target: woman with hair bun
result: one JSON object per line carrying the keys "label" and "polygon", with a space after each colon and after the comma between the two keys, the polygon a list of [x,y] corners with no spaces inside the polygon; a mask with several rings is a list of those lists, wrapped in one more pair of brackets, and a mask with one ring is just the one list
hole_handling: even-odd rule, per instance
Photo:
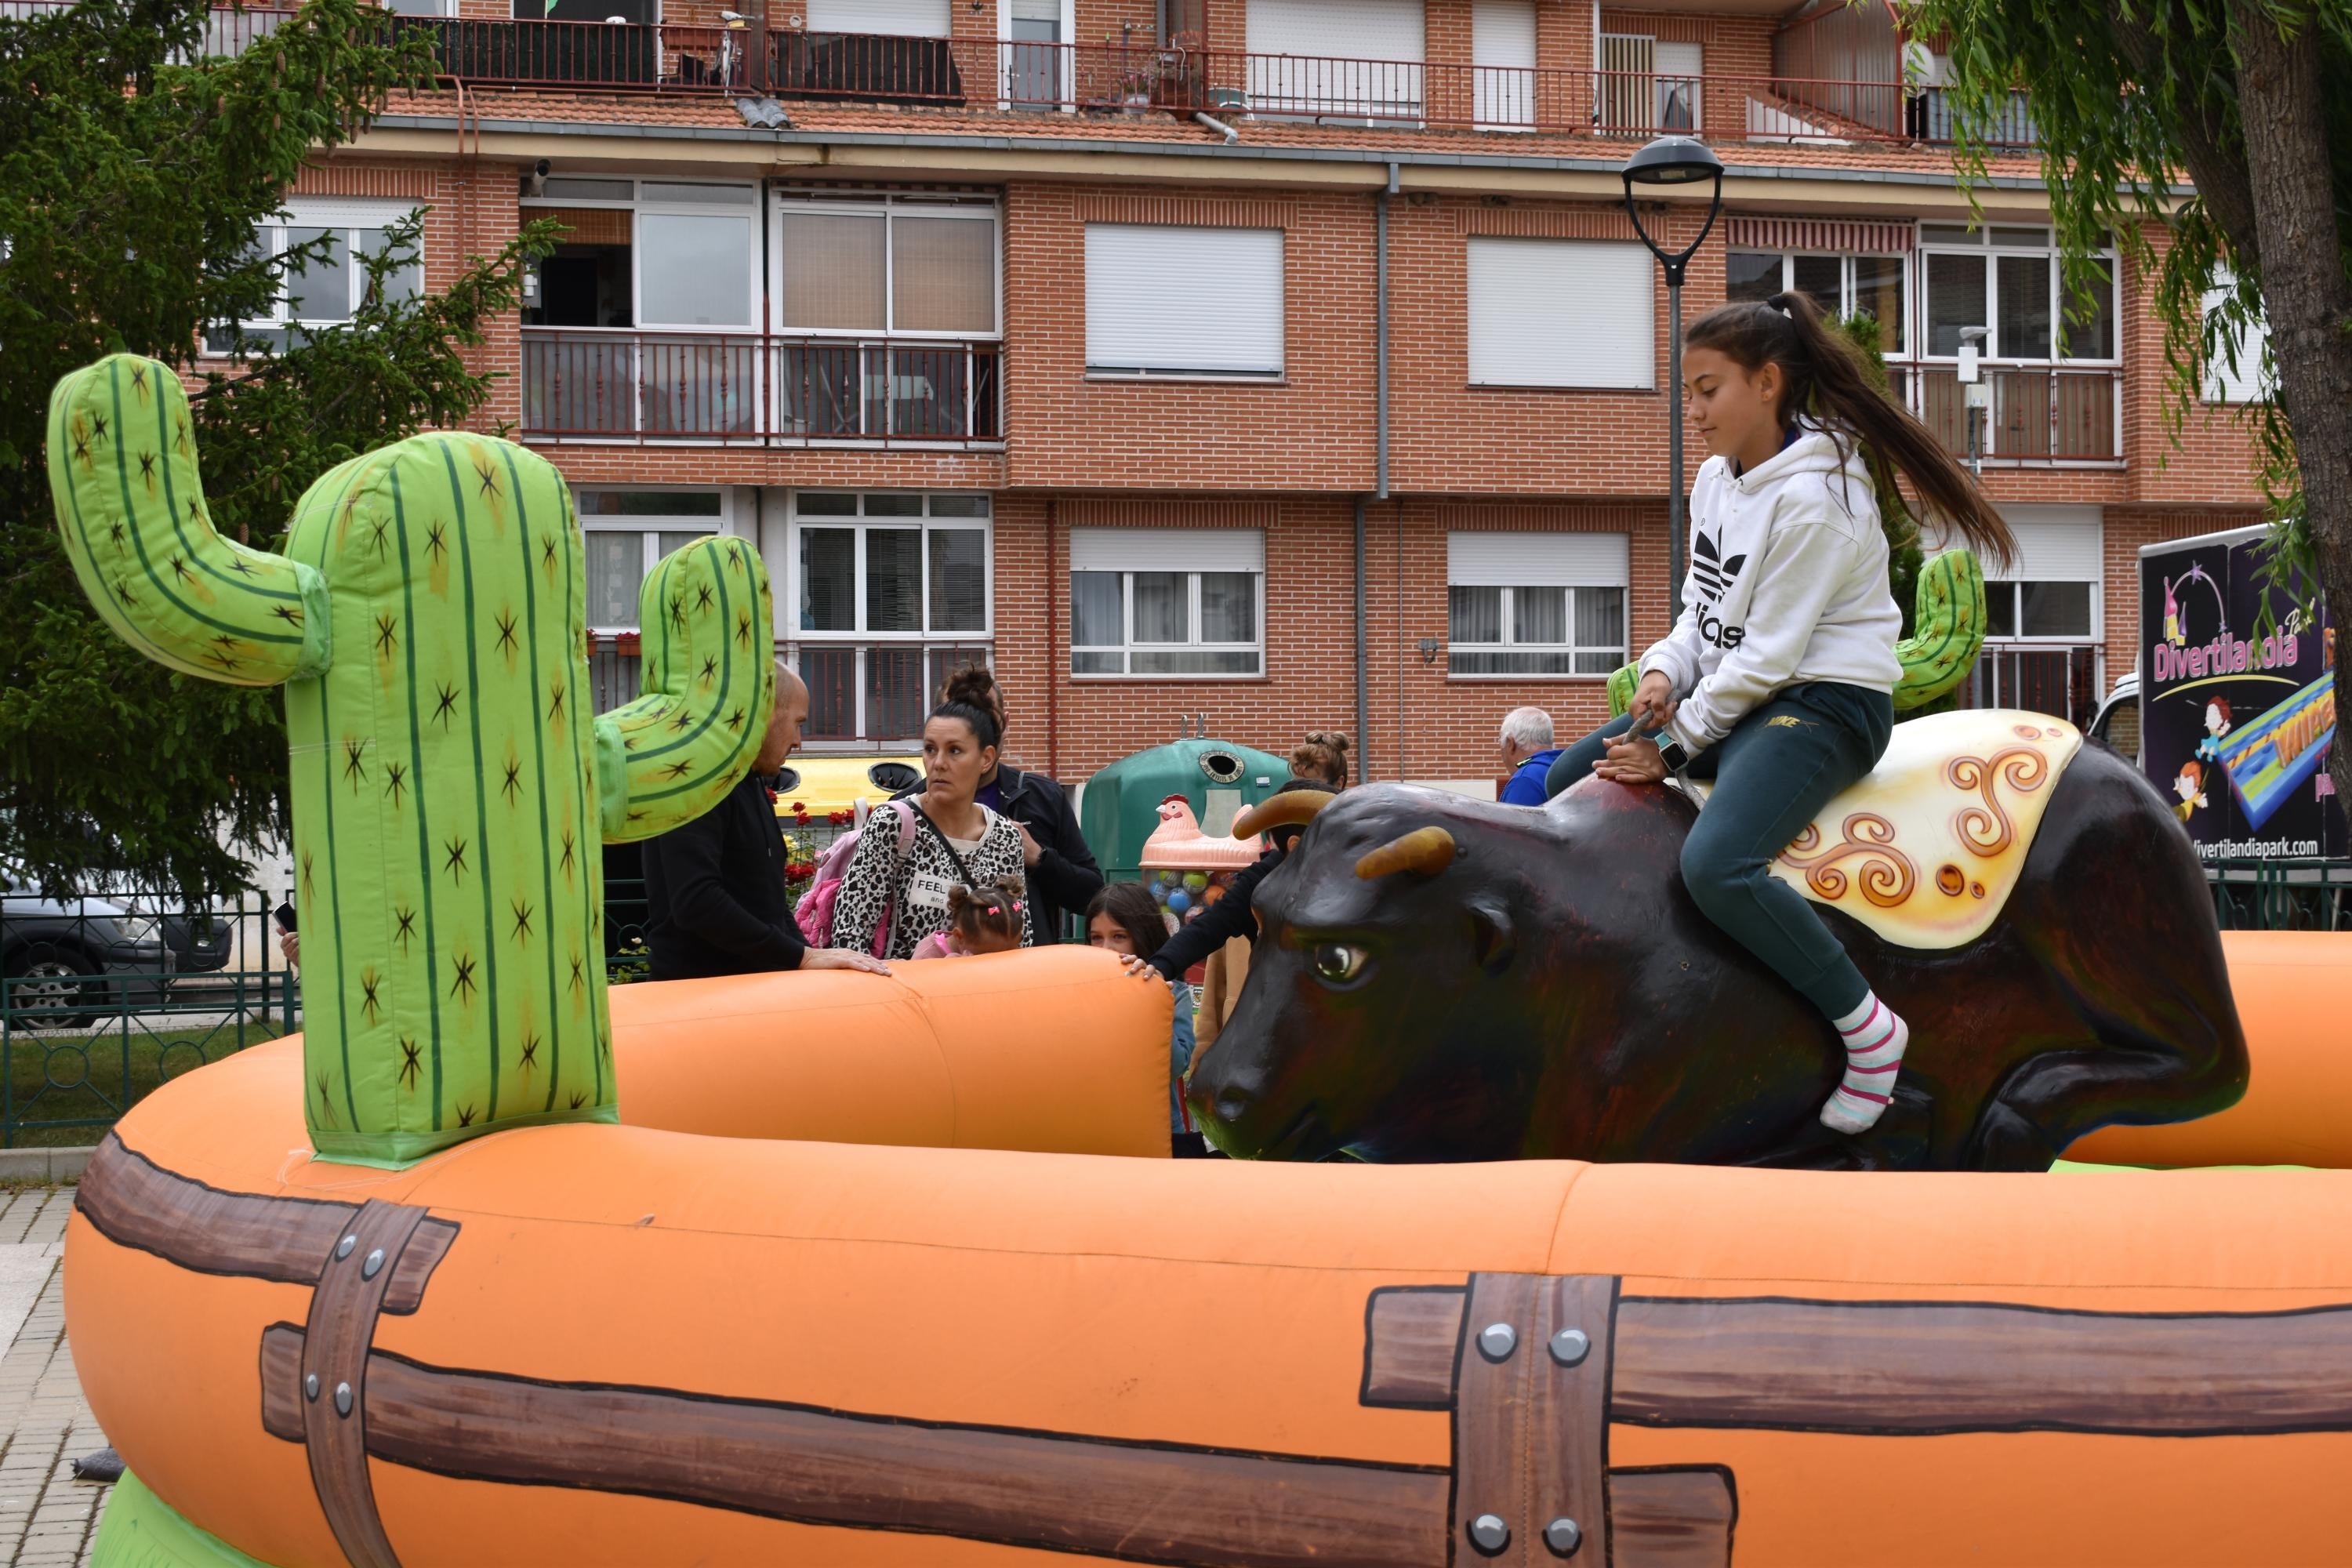
{"label": "woman with hair bun", "polygon": [[1297,777],[1320,779],[1329,784],[1335,791],[1346,789],[1349,784],[1349,740],[1345,733],[1318,730],[1310,731],[1290,755],[1291,773]]}
{"label": "woman with hair bun", "polygon": [[[928,938],[952,929],[955,889],[983,889],[1023,879],[1026,834],[977,796],[995,769],[1002,727],[985,670],[960,672],[926,723],[922,745],[926,773],[924,788],[901,799],[915,816],[908,836],[895,830],[892,809],[875,813],[855,848],[836,895],[830,946],[859,952],[871,952],[877,932],[887,926],[887,943],[880,957],[909,959]],[[1021,946],[1034,942],[1035,926],[1031,910],[1021,910]]]}
{"label": "woman with hair bun", "polygon": [[[1052,943],[1063,940],[1063,915],[1083,910],[1105,880],[1082,835],[1066,791],[1052,778],[992,760],[975,788],[977,802],[1008,819],[1021,837],[1033,943]],[[991,717],[1000,744],[1007,728],[1002,689],[987,667],[973,664],[950,672],[942,692],[943,703],[984,711]]]}

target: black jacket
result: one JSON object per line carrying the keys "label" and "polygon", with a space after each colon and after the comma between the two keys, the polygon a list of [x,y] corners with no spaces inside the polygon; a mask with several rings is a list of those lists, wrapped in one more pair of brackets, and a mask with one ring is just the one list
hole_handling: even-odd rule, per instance
{"label": "black jacket", "polygon": [[786,852],[765,780],[749,774],[704,816],[645,843],[643,858],[648,907],[646,932],[653,978],[666,980],[796,969],[807,947],[792,912],[784,879]]}
{"label": "black jacket", "polygon": [[[1062,914],[1079,915],[1106,881],[1081,834],[1066,791],[1052,778],[1000,763],[996,783],[1001,795],[1000,813],[1028,829],[1041,849],[1040,860],[1026,871],[1030,919],[1034,942],[1040,945],[1062,941]],[[921,792],[919,785],[895,797],[903,799]]]}
{"label": "black jacket", "polygon": [[1181,926],[1149,962],[1171,981],[1179,978],[1235,936],[1255,940],[1260,931],[1254,910],[1255,889],[1269,872],[1281,864],[1285,855],[1280,848],[1270,848],[1255,862],[1236,874],[1220,900],[1206,907],[1197,918]]}

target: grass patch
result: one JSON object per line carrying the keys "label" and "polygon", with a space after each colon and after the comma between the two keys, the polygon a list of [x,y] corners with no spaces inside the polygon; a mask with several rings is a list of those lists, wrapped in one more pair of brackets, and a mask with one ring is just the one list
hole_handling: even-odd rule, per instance
{"label": "grass patch", "polygon": [[8,1147],[71,1147],[97,1142],[116,1117],[169,1079],[283,1034],[272,1020],[232,1017],[218,1024],[165,1027],[169,1016],[111,1017],[91,1031],[58,1032],[10,1031],[5,1043],[5,1125],[0,1127],[0,1142]]}

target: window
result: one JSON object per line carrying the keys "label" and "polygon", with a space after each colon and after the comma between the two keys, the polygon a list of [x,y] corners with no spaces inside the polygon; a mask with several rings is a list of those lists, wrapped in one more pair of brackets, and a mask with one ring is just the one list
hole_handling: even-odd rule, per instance
{"label": "window", "polygon": [[1692,133],[1702,129],[1703,46],[1695,43],[1662,41],[1652,35],[1601,34],[1599,40],[1601,68],[1595,89],[1596,127],[1605,132],[1661,132]]}
{"label": "window", "polygon": [[1628,537],[1618,533],[1455,532],[1448,533],[1449,675],[1460,677],[1528,677],[1608,676],[1627,660],[1626,593],[1629,578]]}
{"label": "window", "polygon": [[[546,179],[541,194],[523,197],[526,219],[552,216],[564,223],[571,234],[526,281],[523,326],[745,331],[755,326],[756,189],[753,185],[557,176]],[[656,354],[663,364],[680,356]]]}
{"label": "window", "polygon": [[1908,313],[1906,259],[1900,256],[1808,254],[1765,251],[1731,251],[1726,259],[1728,300],[1763,301],[1784,290],[1802,290],[1830,317],[1857,314],[1871,315],[1879,326],[1881,353],[1894,358],[1903,357]]}
{"label": "window", "polygon": [[1985,358],[2000,361],[2113,360],[2116,358],[2116,258],[2111,251],[2095,260],[2087,315],[2071,320],[2084,301],[2068,298],[2058,255],[2045,228],[1995,226],[1983,230],[1928,223],[1920,231],[1926,316],[1926,355],[1953,358],[1961,351],[1963,329],[1990,328],[1980,346]]}
{"label": "window", "polygon": [[1079,529],[1071,531],[1071,673],[1080,677],[1255,677],[1263,674],[1263,535],[1256,530]]}
{"label": "window", "polygon": [[1655,385],[1654,262],[1644,247],[1621,243],[1471,237],[1467,242],[1469,382],[1474,385],[1649,389]]}
{"label": "window", "polygon": [[811,0],[806,25],[810,32],[948,37],[950,26],[949,0]]}
{"label": "window", "polygon": [[[282,349],[288,342],[289,323],[321,331],[351,321],[368,298],[369,276],[364,258],[386,253],[385,230],[415,210],[401,204],[327,198],[291,198],[286,204],[286,218],[263,224],[256,232],[256,253],[273,257],[317,240],[324,242],[324,254],[304,264],[289,263],[281,296],[268,315],[241,323],[245,339],[266,341]],[[387,294],[394,300],[414,299],[423,292],[423,268],[420,244],[385,279]],[[205,332],[206,352],[218,354],[234,352],[236,332],[215,326]]]}
{"label": "window", "polygon": [[593,633],[610,634],[639,631],[639,595],[644,579],[662,558],[705,534],[725,531],[726,499],[722,491],[632,491],[583,489],[577,492],[576,501],[585,542],[588,626]]}
{"label": "window", "polygon": [[[2266,321],[2259,320],[2249,328],[2227,321],[2211,325],[2206,337],[2211,351],[2207,354],[2202,381],[2204,400],[2210,403],[2252,403],[2270,399],[2275,389],[2275,368],[2267,362],[2270,345]],[[2210,321],[2236,288],[2234,276],[2223,270],[2202,298],[2201,315]]]}
{"label": "window", "polygon": [[787,332],[988,336],[999,332],[997,215],[993,203],[898,200],[878,195],[856,201],[782,199],[777,203],[776,231],[778,328]]}
{"label": "window", "polygon": [[1097,375],[1191,375],[1277,377],[1285,371],[1284,235],[1280,229],[1207,227],[1097,223],[1086,226],[1087,371]]}
{"label": "window", "polygon": [[978,494],[803,490],[793,496],[787,613],[798,668],[811,692],[810,736],[817,740],[884,741],[913,739],[950,669],[989,658],[991,564],[990,498]]}
{"label": "window", "polygon": [[2003,514],[2018,542],[2017,557],[1986,584],[1989,637],[2006,639],[2055,639],[2084,643],[2099,636],[2096,608],[2103,573],[2104,531],[2100,508],[2060,505],[2002,507]]}
{"label": "window", "polygon": [[1417,121],[1423,110],[1426,31],[1422,0],[1247,0],[1245,23],[1246,107],[1256,116],[1387,122]]}

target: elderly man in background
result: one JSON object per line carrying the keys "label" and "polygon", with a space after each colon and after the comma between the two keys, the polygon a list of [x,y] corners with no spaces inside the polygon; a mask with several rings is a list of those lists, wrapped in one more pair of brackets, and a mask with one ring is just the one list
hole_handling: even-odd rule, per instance
{"label": "elderly man in background", "polygon": [[797,924],[786,889],[784,850],[770,784],[797,744],[809,710],[809,694],[796,672],[777,661],[774,705],[761,749],[742,780],[704,816],[646,842],[643,853],[648,911],[646,934],[653,979],[667,980],[796,969],[846,968],[887,973],[887,966],[865,953],[808,947]]}
{"label": "elderly man in background", "polygon": [[1536,707],[1521,707],[1507,714],[1500,724],[1499,752],[1507,777],[1498,797],[1502,803],[1540,806],[1546,802],[1546,774],[1562,749],[1554,747],[1554,722],[1549,712]]}

